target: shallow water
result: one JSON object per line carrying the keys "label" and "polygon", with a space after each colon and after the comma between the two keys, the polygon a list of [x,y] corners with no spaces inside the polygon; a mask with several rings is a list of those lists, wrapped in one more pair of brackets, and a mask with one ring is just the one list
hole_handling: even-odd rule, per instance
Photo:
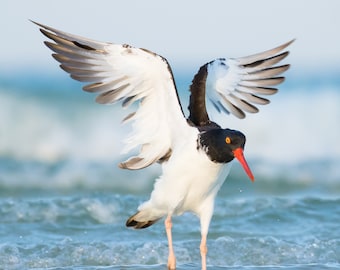
{"label": "shallow water", "polygon": [[[164,269],[167,256],[167,247],[166,238],[162,221],[145,230],[131,230],[124,226],[126,218],[134,212],[139,203],[146,199],[147,195],[137,195],[115,194],[113,190],[109,192],[93,192],[89,190],[78,190],[74,189],[61,194],[42,190],[33,190],[8,197],[3,195],[0,200],[1,227],[0,264],[6,269],[46,268],[61,269]],[[209,249],[208,262],[212,269],[224,269],[258,269],[266,268],[309,269],[328,269],[339,267],[340,237],[340,198],[309,195],[279,196],[242,194],[221,196],[229,191],[222,190],[216,201],[215,213],[211,224],[208,245]],[[198,248],[200,239],[198,219],[190,213],[174,219],[173,236],[179,269],[193,269],[199,267],[200,257]],[[237,189],[239,178],[225,183]]]}

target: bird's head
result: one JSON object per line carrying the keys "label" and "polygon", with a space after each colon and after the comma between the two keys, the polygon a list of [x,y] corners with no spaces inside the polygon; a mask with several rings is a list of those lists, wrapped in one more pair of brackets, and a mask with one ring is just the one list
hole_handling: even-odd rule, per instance
{"label": "bird's head", "polygon": [[200,133],[199,139],[199,143],[200,147],[204,150],[212,161],[219,163],[227,163],[231,161],[235,158],[239,161],[247,174],[252,181],[254,181],[254,177],[244,157],[243,152],[245,144],[246,139],[244,134],[239,131],[228,129],[212,129],[207,131]]}

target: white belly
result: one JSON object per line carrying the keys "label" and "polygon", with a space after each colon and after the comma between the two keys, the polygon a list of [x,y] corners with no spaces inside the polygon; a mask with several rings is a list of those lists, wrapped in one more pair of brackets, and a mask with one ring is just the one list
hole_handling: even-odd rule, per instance
{"label": "white belly", "polygon": [[[152,208],[156,215],[165,215],[169,213],[174,214],[180,214],[186,211],[192,211],[199,215],[201,205],[208,200],[213,200],[217,192],[223,183],[230,169],[230,165],[225,165],[212,162],[203,150],[197,150],[197,145],[196,140],[192,138],[188,138],[181,146],[176,148],[168,162],[164,163],[163,168],[163,173],[156,181],[150,200],[140,206],[139,210],[147,208]],[[192,136],[197,136],[197,133]]]}

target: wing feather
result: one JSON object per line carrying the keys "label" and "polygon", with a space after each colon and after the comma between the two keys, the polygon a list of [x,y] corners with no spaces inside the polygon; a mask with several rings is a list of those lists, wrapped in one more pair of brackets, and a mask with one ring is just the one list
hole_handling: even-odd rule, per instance
{"label": "wing feather", "polygon": [[267,87],[258,87],[260,86],[255,87],[251,87],[247,86],[237,85],[236,88],[237,90],[242,92],[255,94],[264,95],[272,95],[278,92],[278,90],[277,88]]}
{"label": "wing feather", "polygon": [[239,65],[247,65],[255,63],[259,61],[263,61],[267,59],[271,59],[274,55],[276,55],[290,45],[294,40],[292,40],[272,49],[259,53],[251,55],[244,57],[237,58]]}
{"label": "wing feather", "polygon": [[132,125],[133,129],[131,135],[126,140],[125,152],[139,146],[140,150],[138,155],[130,158],[118,166],[122,168],[133,169],[140,169],[150,165],[155,162],[164,160],[168,158],[174,145],[184,130],[190,128],[185,119],[178,97],[171,69],[166,59],[154,53],[144,49],[135,48],[128,45],[115,44],[95,41],[79,36],[74,35],[37,23],[40,30],[50,41],[45,41],[46,46],[54,52],[52,56],[60,63],[60,67],[76,80],[87,83],[83,88],[84,91],[98,93],[96,102],[106,104],[121,101],[123,106],[127,107],[140,100],[137,110],[129,114],[123,119],[123,123],[133,121]]}
{"label": "wing feather", "polygon": [[[196,80],[199,76],[195,76],[190,90],[197,90],[196,93],[191,93],[192,102],[198,102],[198,92],[203,93],[206,95],[206,99],[210,100],[218,111],[227,111],[239,118],[243,118],[246,116],[245,112],[252,113],[256,113],[260,110],[254,105],[264,105],[269,103],[269,100],[260,96],[263,95],[270,95],[274,94],[279,90],[275,87],[282,83],[285,78],[281,75],[291,67],[287,64],[283,65],[276,65],[288,56],[289,51],[281,52],[294,41],[292,40],[273,49],[264,52],[241,58],[230,58],[228,59],[222,58],[212,61],[201,67],[200,71],[202,74],[203,66],[206,71],[206,76],[200,75],[200,81]],[[209,122],[208,114],[200,113],[200,122],[205,123]],[[191,117],[195,120],[195,114]]]}
{"label": "wing feather", "polygon": [[260,97],[256,96],[253,94],[241,91],[240,92],[237,88],[235,91],[237,91],[234,93],[247,101],[251,103],[262,105],[270,104],[268,103],[271,102],[267,99]]}
{"label": "wing feather", "polygon": [[235,105],[228,99],[224,96],[220,96],[222,97],[223,105],[219,102],[218,103],[223,109],[221,110],[225,111],[230,112],[234,115],[239,118],[243,118],[245,117],[245,113],[238,107]]}
{"label": "wing feather", "polygon": [[239,84],[239,85],[244,86],[254,87],[261,86],[259,87],[268,86],[274,86],[279,84],[283,82],[285,78],[283,77],[276,77],[272,78],[268,78],[248,79],[242,80]]}
{"label": "wing feather", "polygon": [[237,95],[231,94],[229,97],[229,101],[240,109],[247,112],[252,113],[254,113],[258,112],[258,109],[254,106],[249,103],[245,100],[236,96]]}
{"label": "wing feather", "polygon": [[284,65],[282,66],[266,68],[260,70],[252,71],[254,72],[249,72],[245,75],[244,76],[244,80],[251,80],[261,78],[272,78],[284,72],[289,69],[289,65]]}

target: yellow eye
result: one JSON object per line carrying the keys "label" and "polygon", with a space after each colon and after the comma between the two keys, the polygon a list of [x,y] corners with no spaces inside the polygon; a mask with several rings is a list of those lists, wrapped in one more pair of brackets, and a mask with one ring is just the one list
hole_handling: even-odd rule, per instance
{"label": "yellow eye", "polygon": [[230,137],[226,137],[226,138],[225,140],[228,145],[229,143],[230,145],[231,141]]}

